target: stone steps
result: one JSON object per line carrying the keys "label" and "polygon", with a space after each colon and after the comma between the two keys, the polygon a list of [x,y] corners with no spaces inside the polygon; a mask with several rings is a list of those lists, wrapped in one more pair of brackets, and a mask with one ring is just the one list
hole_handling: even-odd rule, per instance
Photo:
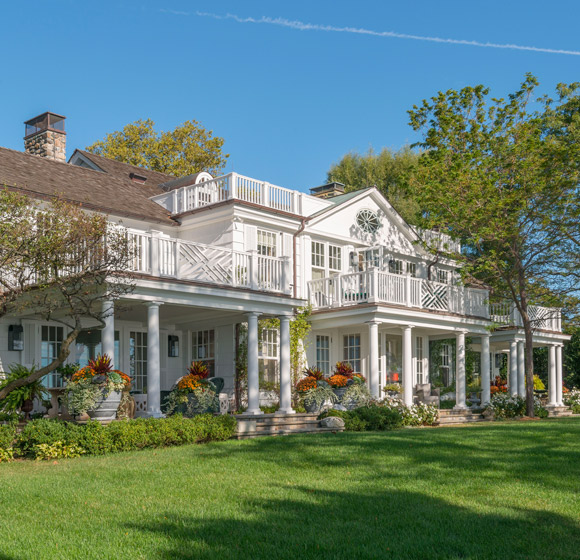
{"label": "stone steps", "polygon": [[297,413],[298,414],[284,415],[267,414],[257,415],[247,415],[241,414],[235,416],[238,423],[237,433],[234,437],[237,439],[243,439],[268,435],[284,435],[296,433],[318,433],[342,431],[342,429],[322,427],[317,419],[317,414]]}
{"label": "stone steps", "polygon": [[552,406],[554,407],[547,406],[546,408],[548,411],[548,417],[551,418],[564,417],[568,417],[573,415],[572,411],[569,407],[565,406]]}
{"label": "stone steps", "polygon": [[434,425],[447,425],[471,423],[477,422],[490,421],[482,413],[480,409],[471,410],[471,409],[460,411],[449,409],[439,410],[439,421]]}

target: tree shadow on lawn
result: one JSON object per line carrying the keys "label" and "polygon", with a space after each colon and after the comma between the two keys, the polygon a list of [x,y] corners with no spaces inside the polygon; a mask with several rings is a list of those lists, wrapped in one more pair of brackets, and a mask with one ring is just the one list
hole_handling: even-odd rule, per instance
{"label": "tree shadow on lawn", "polygon": [[415,469],[422,478],[446,472],[450,476],[464,478],[466,472],[495,480],[502,477],[525,480],[560,490],[576,492],[580,491],[580,444],[580,423],[566,425],[562,423],[524,423],[518,424],[497,424],[465,428],[427,429],[412,429],[378,433],[346,433],[268,438],[258,438],[241,442],[237,445],[225,446],[215,445],[210,454],[217,458],[243,457],[252,460],[264,461],[286,467],[323,469],[333,467],[362,467],[390,477],[407,473],[391,472],[393,464],[388,460],[394,457],[403,461],[407,469]]}
{"label": "tree shadow on lawn", "polygon": [[521,509],[509,515],[497,513],[481,514],[420,493],[397,491],[359,492],[319,491],[305,487],[293,487],[293,499],[264,499],[246,501],[242,505],[244,518],[205,517],[200,520],[195,513],[195,502],[183,515],[161,514],[146,524],[128,524],[127,528],[154,535],[159,548],[136,551],[145,557],[172,560],[196,559],[297,558],[365,559],[378,558],[409,559],[498,559],[505,560],[542,559],[577,560],[580,547],[580,527],[568,518],[552,513]]}

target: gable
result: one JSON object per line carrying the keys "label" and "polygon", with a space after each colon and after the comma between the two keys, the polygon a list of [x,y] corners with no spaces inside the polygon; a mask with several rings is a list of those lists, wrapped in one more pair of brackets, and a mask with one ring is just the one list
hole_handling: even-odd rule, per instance
{"label": "gable", "polygon": [[[415,232],[400,216],[382,195],[373,187],[361,192],[357,195],[309,220],[307,230],[313,234],[336,239],[340,239],[364,246],[384,246],[394,252],[409,255],[421,255],[425,254],[422,248],[413,242],[419,239]],[[357,216],[366,210],[373,213],[378,218],[379,228],[373,233],[365,232],[357,222]]]}

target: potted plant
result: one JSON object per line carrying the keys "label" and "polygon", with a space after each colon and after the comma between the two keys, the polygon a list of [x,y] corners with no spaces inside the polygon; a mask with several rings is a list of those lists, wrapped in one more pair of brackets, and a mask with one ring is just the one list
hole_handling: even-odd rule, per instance
{"label": "potted plant", "polygon": [[348,362],[338,362],[335,366],[333,374],[326,380],[333,389],[335,394],[340,402],[341,402],[347,387],[353,383],[353,376],[362,377],[360,374],[354,374],[352,367]]}
{"label": "potted plant", "polygon": [[73,374],[65,388],[64,398],[69,412],[76,416],[86,413],[92,418],[101,421],[109,421],[115,419],[118,407],[121,401],[122,392],[130,387],[131,382],[130,377],[121,371],[112,369],[110,356],[104,355],[99,355],[86,366]]}
{"label": "potted plant", "polygon": [[175,413],[181,413],[185,416],[189,417],[199,414],[215,412],[219,412],[219,404],[218,393],[216,385],[209,379],[209,367],[202,361],[193,361],[188,369],[188,374],[179,379],[168,396],[166,402],[167,407],[166,410],[168,415]]}
{"label": "potted plant", "polygon": [[320,413],[326,401],[333,403],[337,401],[337,397],[325,379],[323,373],[317,368],[310,368],[304,371],[305,376],[297,383],[296,388],[305,409],[308,413]]}
{"label": "potted plant", "polygon": [[347,410],[352,410],[359,407],[368,405],[371,400],[371,396],[367,387],[363,376],[354,374],[352,379],[352,383],[348,385],[341,401]]}
{"label": "potted plant", "polygon": [[[29,417],[29,413],[33,410],[33,402],[35,397],[43,400],[46,396],[46,389],[42,383],[41,378],[26,385],[17,388],[10,392],[0,403],[0,411],[7,413],[23,412],[25,421]],[[4,380],[0,381],[0,388],[15,380],[27,377],[35,371],[35,367],[29,368],[19,364],[14,364],[9,367],[9,372]]]}

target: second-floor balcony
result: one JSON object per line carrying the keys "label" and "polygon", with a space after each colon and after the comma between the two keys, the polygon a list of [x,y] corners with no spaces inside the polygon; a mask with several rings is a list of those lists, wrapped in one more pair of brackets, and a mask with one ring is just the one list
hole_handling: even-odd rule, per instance
{"label": "second-floor balcony", "polygon": [[[562,332],[562,327],[561,310],[558,308],[545,307],[533,305],[529,305],[527,310],[533,329],[545,330],[557,332]],[[490,305],[490,317],[493,322],[501,326],[512,327],[523,327],[523,320],[518,310],[512,302],[507,301],[502,303],[495,303]]]}
{"label": "second-floor balcony", "polygon": [[290,261],[287,257],[278,258],[260,255],[255,251],[246,252],[163,236],[155,233],[129,230],[128,234],[132,250],[132,272],[150,275],[155,277],[168,278],[239,288],[243,288],[279,294],[291,294],[291,274]]}
{"label": "second-floor balcony", "polygon": [[450,285],[415,277],[384,272],[375,268],[366,271],[340,275],[309,281],[309,296],[312,306],[316,309],[332,308],[355,305],[363,303],[384,303],[422,310],[445,312],[489,319],[488,291],[483,290]]}

